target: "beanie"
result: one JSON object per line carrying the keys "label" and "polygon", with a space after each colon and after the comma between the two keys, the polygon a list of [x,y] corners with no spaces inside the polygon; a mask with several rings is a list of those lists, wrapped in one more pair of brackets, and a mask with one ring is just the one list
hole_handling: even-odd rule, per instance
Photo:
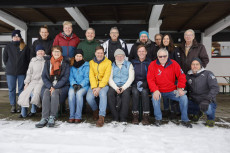
{"label": "beanie", "polygon": [[36,52],[40,50],[41,50],[45,51],[44,47],[42,45],[38,44],[36,47]]}
{"label": "beanie", "polygon": [[82,54],[80,55],[84,56],[84,54],[82,49],[76,49],[74,52],[74,56],[75,58],[76,54]]}
{"label": "beanie", "polygon": [[196,57],[192,59],[191,63],[191,65],[193,61],[198,61],[202,67],[202,63],[201,60],[197,57]]}
{"label": "beanie", "polygon": [[139,34],[139,38],[140,38],[142,34],[146,34],[149,39],[149,35],[147,31],[141,31]]}
{"label": "beanie", "polygon": [[21,35],[20,31],[21,32],[20,30],[14,30],[12,33],[12,37],[16,36],[22,38]]}
{"label": "beanie", "polygon": [[124,51],[121,49],[116,49],[116,51],[114,53],[114,57],[117,55],[125,55]]}

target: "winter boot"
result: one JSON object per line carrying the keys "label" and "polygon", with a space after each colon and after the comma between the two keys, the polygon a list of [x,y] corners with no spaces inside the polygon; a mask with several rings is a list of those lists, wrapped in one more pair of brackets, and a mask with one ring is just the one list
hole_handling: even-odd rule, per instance
{"label": "winter boot", "polygon": [[181,121],[181,125],[187,127],[188,128],[192,128],[192,124],[191,124],[188,122]]}
{"label": "winter boot", "polygon": [[207,120],[205,124],[206,127],[214,127],[215,123],[215,121],[211,120]]}
{"label": "winter boot", "polygon": [[44,128],[42,127],[46,126],[47,122],[48,124],[48,119],[46,118],[42,118],[39,123],[35,124],[35,127],[40,128]]}
{"label": "winter boot", "polygon": [[155,125],[159,127],[160,125],[161,127],[161,120],[155,120]]}
{"label": "winter boot", "polygon": [[203,117],[203,112],[200,111],[198,114],[194,115],[193,116],[192,121],[197,122],[198,122],[201,117]]}
{"label": "winter boot", "polygon": [[17,113],[21,113],[21,106],[18,106],[17,109]]}
{"label": "winter boot", "polygon": [[104,124],[104,117],[103,116],[99,116],[99,118],[96,124],[96,127],[102,127]]}
{"label": "winter boot", "polygon": [[16,107],[17,106],[13,105],[11,107],[11,113],[16,113]]}
{"label": "winter boot", "polygon": [[96,120],[94,121],[98,120],[99,116],[99,110],[95,110],[94,112],[93,110],[93,120]]}
{"label": "winter boot", "polygon": [[55,123],[55,116],[50,116],[48,122],[47,126],[48,124],[48,127],[54,127]]}
{"label": "winter boot", "polygon": [[150,125],[149,120],[149,113],[143,113],[143,117],[142,122],[143,125]]}
{"label": "winter boot", "polygon": [[139,119],[138,121],[139,115],[138,111],[137,113],[133,113],[133,117],[132,124],[137,124],[138,126],[139,122]]}

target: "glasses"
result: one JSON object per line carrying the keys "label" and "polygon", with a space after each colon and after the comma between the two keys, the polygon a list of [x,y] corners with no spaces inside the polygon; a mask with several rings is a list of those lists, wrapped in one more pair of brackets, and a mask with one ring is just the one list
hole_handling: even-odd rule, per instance
{"label": "glasses", "polygon": [[192,37],[194,35],[190,34],[185,34],[185,37]]}
{"label": "glasses", "polygon": [[118,32],[110,32],[110,34],[118,34]]}
{"label": "glasses", "polygon": [[54,50],[53,53],[60,53],[62,52],[58,50]]}
{"label": "glasses", "polygon": [[168,56],[166,55],[162,56],[157,56],[160,58],[166,58]]}

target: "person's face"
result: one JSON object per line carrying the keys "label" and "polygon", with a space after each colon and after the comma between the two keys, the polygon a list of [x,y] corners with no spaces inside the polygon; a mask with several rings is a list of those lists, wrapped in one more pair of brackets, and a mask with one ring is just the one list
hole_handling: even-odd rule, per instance
{"label": "person's face", "polygon": [[20,41],[21,39],[21,38],[17,36],[13,36],[12,39],[14,41]]}
{"label": "person's face", "polygon": [[117,41],[119,34],[119,33],[116,29],[112,29],[110,32],[110,36],[113,41]]}
{"label": "person's face", "polygon": [[192,32],[188,31],[186,33],[185,31],[184,38],[186,42],[192,42],[195,37]]}
{"label": "person's face", "polygon": [[155,42],[157,45],[158,46],[162,45],[161,44],[161,39],[162,39],[160,35],[157,35],[155,38]]}
{"label": "person's face", "polygon": [[92,41],[95,37],[95,33],[94,30],[90,29],[88,31],[87,29],[85,36],[86,34],[86,38],[88,41]]}
{"label": "person's face", "polygon": [[199,62],[195,60],[195,62],[194,60],[191,64],[191,69],[193,73],[197,73],[201,68],[201,66]]}
{"label": "person's face", "polygon": [[122,62],[123,60],[124,62],[125,56],[123,55],[116,55],[115,57],[116,61]]}
{"label": "person's face", "polygon": [[160,53],[159,51],[158,58],[158,59],[161,65],[165,65],[168,59],[168,57],[166,53],[162,51]]}
{"label": "person's face", "polygon": [[48,38],[49,34],[48,30],[45,28],[41,28],[39,33],[42,39],[45,40]]}
{"label": "person's face", "polygon": [[83,58],[82,54],[76,54],[75,57],[76,62],[83,60]]}
{"label": "person's face", "polygon": [[96,49],[95,55],[97,60],[99,61],[103,59],[104,57],[104,53],[103,49],[98,49],[97,51]]}
{"label": "person's face", "polygon": [[43,57],[45,55],[45,51],[43,50],[39,50],[36,52],[36,56],[41,57]]}
{"label": "person's face", "polygon": [[170,41],[169,38],[169,36],[167,34],[165,37],[164,35],[163,42],[164,46],[168,46]]}
{"label": "person's face", "polygon": [[72,33],[72,29],[73,30],[71,25],[64,25],[63,30],[66,35],[70,35]]}
{"label": "person's face", "polygon": [[138,49],[137,54],[140,60],[141,59],[145,59],[147,54],[147,52],[145,48],[143,47],[142,47]]}
{"label": "person's face", "polygon": [[148,36],[146,34],[142,34],[140,37],[140,43],[141,41],[144,45],[148,40]]}
{"label": "person's face", "polygon": [[59,59],[57,58],[61,57],[62,54],[60,50],[56,49],[55,48],[52,52],[52,54],[54,58],[55,59]]}

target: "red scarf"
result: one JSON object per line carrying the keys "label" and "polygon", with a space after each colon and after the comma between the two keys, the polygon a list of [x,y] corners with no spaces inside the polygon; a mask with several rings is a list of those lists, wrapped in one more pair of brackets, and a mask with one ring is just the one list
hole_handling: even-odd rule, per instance
{"label": "red scarf", "polygon": [[51,76],[56,75],[60,75],[60,74],[61,70],[60,72],[61,63],[63,59],[63,56],[61,56],[57,59],[53,59],[55,58],[52,56],[50,61],[52,65],[50,74]]}

